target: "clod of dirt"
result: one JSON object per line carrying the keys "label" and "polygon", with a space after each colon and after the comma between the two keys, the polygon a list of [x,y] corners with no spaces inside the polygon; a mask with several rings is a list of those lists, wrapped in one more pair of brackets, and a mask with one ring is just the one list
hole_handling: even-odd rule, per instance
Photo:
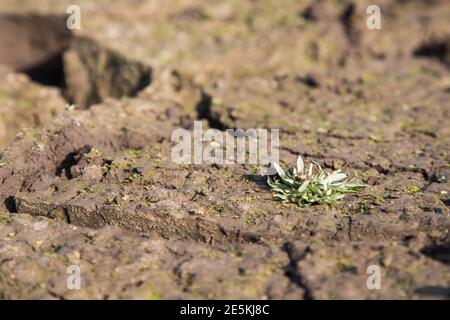
{"label": "clod of dirt", "polygon": [[102,47],[91,39],[79,37],[74,39],[71,43],[69,48],[64,54],[64,71],[66,78],[67,87],[66,94],[69,100],[80,106],[85,108],[93,104],[101,102],[107,97],[120,98],[123,96],[134,96],[151,82],[152,78],[152,68],[141,63],[128,60],[120,54],[111,50]]}
{"label": "clod of dirt", "polygon": [[73,166],[77,165],[79,161],[80,161],[84,154],[88,153],[92,150],[92,146],[88,145],[86,145],[73,152],[69,153],[66,157],[57,168],[56,173],[57,176],[62,176],[60,175],[65,174],[68,179],[71,179],[73,176],[71,169]]}
{"label": "clod of dirt", "polygon": [[8,15],[0,15],[0,36],[2,44],[0,47],[0,65],[7,65],[17,71],[26,73],[35,81],[43,84],[64,87],[64,76],[62,72],[62,53],[68,45],[72,37],[72,35],[66,26],[66,17],[55,15],[39,15],[35,14],[25,15],[18,15],[10,14]]}
{"label": "clod of dirt", "polygon": [[[0,48],[0,148],[12,141],[20,129],[40,127],[49,119],[61,113],[66,103],[65,99],[81,108],[86,108],[109,97],[118,98],[125,96],[134,96],[152,82],[152,68],[136,61],[131,61],[115,51],[104,48],[95,41],[85,37],[75,37],[66,27],[66,16],[30,14],[24,15],[0,14],[0,35],[2,44]],[[12,71],[24,73],[35,83],[31,83],[24,75],[12,73]]]}
{"label": "clod of dirt", "polygon": [[152,68],[136,61],[131,61],[115,51],[103,47],[93,40],[86,37],[75,37],[66,27],[66,16],[48,15],[0,15],[0,32],[2,43],[0,50],[0,65],[5,65],[16,71],[26,73],[33,80],[39,83],[59,87],[68,100],[83,108],[102,101],[107,97],[120,98],[124,96],[134,96],[152,81]]}

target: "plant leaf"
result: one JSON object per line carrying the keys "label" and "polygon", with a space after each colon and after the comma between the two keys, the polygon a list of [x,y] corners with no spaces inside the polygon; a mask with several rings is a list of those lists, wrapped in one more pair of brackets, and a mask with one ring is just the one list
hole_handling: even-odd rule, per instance
{"label": "plant leaf", "polygon": [[339,181],[344,179],[348,177],[347,176],[345,173],[335,172],[324,179],[324,183],[328,183],[327,184]]}
{"label": "plant leaf", "polygon": [[302,174],[304,171],[304,162],[301,156],[300,155],[297,159],[297,172],[298,174]]}
{"label": "plant leaf", "polygon": [[283,169],[282,169],[278,163],[275,163],[273,164],[275,169],[276,170],[278,175],[282,178],[285,177],[285,173]]}
{"label": "plant leaf", "polygon": [[303,183],[302,184],[298,189],[298,192],[301,193],[305,191],[308,186],[310,182],[308,179],[307,181],[306,181]]}

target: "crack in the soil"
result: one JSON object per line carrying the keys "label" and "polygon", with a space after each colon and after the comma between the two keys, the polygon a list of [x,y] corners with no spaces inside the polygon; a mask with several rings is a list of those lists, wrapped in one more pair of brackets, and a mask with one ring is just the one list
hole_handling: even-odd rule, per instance
{"label": "crack in the soil", "polygon": [[17,212],[17,208],[15,198],[14,196],[8,196],[4,202],[4,204],[9,213],[15,213]]}
{"label": "crack in the soil", "polygon": [[77,204],[71,203],[80,195],[78,194],[60,204],[51,204],[34,200],[19,196],[14,197],[15,212],[23,214],[29,214],[35,216],[45,216],[53,219],[57,218],[71,224],[95,229],[108,225],[118,226],[133,233],[141,234],[149,234],[156,233],[165,238],[174,238],[185,239],[208,244],[216,243],[221,244],[239,244],[260,243],[261,239],[259,235],[248,231],[244,231],[238,226],[234,226],[226,227],[219,222],[211,221],[207,219],[187,217],[185,218],[175,218],[167,217],[158,210],[147,211],[131,210],[122,209],[107,205],[90,209]]}
{"label": "crack in the soil", "polygon": [[446,39],[438,39],[432,40],[421,45],[414,50],[413,55],[416,57],[421,57],[432,58],[436,59],[448,67],[450,67],[450,36]]}
{"label": "crack in the soil", "polygon": [[352,2],[347,4],[345,8],[340,17],[340,20],[342,24],[344,31],[344,32],[348,39],[351,45],[356,46],[359,42],[359,35],[353,24],[353,20],[355,16],[355,4]]}
{"label": "crack in the soil", "polygon": [[227,129],[225,124],[220,121],[217,117],[212,114],[212,96],[203,91],[201,95],[200,101],[198,102],[196,107],[197,117],[200,120],[205,119],[208,123],[209,127],[223,131],[223,130]]}
{"label": "crack in the soil", "polygon": [[342,218],[336,227],[336,231],[335,236],[337,238],[339,233],[343,228],[342,222],[345,218],[348,221],[347,226],[348,226],[347,233],[347,234],[349,241],[353,241],[352,236],[352,227],[353,221],[351,216],[346,216]]}
{"label": "crack in the soil", "polygon": [[181,267],[186,263],[192,260],[194,258],[191,256],[189,256],[182,259],[175,266],[172,271],[172,272],[176,277],[177,284],[183,288],[181,289],[185,292],[189,291],[189,289],[192,285],[193,276],[192,278],[189,274],[189,276],[187,279],[183,279],[183,276],[181,271]]}
{"label": "crack in the soil", "polygon": [[293,283],[304,291],[303,298],[305,300],[314,300],[314,297],[312,293],[311,289],[307,283],[304,276],[299,268],[298,263],[306,257],[310,252],[310,248],[308,247],[299,254],[297,254],[295,248],[293,244],[288,242],[283,245],[283,250],[287,253],[289,260],[289,264],[285,268],[285,274],[289,279]]}
{"label": "crack in the soil", "polygon": [[450,241],[446,241],[448,242],[441,242],[443,243],[435,242],[421,249],[421,253],[428,257],[432,259],[440,262],[447,265],[450,265]]}

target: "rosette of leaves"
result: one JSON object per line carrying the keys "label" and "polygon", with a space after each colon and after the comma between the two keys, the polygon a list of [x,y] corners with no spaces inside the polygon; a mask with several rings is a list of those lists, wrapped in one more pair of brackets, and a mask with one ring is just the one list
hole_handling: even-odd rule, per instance
{"label": "rosette of leaves", "polygon": [[314,161],[306,168],[303,159],[299,156],[297,160],[296,166],[286,171],[284,171],[278,163],[272,164],[278,173],[274,176],[268,176],[267,182],[270,187],[275,198],[279,199],[285,203],[291,202],[303,206],[315,204],[336,204],[348,194],[354,194],[361,190],[367,186],[359,181],[356,175],[354,177],[350,177],[339,169],[329,173],[325,172],[318,163]]}

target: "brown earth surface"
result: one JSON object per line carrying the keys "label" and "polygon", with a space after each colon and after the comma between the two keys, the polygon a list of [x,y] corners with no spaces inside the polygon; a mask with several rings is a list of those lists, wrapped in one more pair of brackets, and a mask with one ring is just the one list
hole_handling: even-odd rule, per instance
{"label": "brown earth surface", "polygon": [[[450,297],[450,102],[450,5],[448,1],[379,1],[382,13],[382,30],[366,29],[366,9],[371,1],[296,1],[290,0],[232,1],[78,1],[82,11],[82,29],[72,33],[65,28],[65,9],[72,1],[38,1],[3,0],[0,5],[0,41],[8,44],[0,48],[0,144],[0,156],[0,298],[91,298],[198,299],[209,298],[244,299],[445,299]],[[340,168],[357,173],[369,188],[335,206],[320,205],[303,208],[275,201],[256,165],[176,165],[171,159],[171,133],[178,128],[192,129],[194,120],[202,120],[204,129],[253,128],[280,129],[280,160],[289,165],[300,155],[307,161],[315,160],[328,170]],[[81,266],[82,290],[68,290],[66,269],[71,265]],[[381,290],[369,290],[366,285],[369,265],[381,267]]]}

